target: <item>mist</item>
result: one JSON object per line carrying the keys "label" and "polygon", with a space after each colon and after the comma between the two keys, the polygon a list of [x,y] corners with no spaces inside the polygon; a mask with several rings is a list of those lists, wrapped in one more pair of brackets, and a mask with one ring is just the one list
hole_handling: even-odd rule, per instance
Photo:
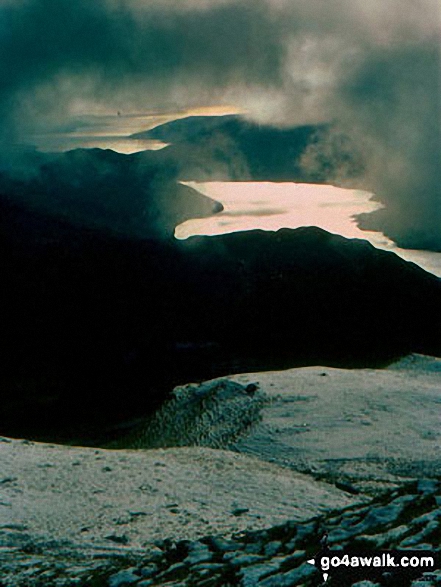
{"label": "mist", "polygon": [[32,133],[65,123],[73,112],[95,108],[127,112],[143,111],[171,104],[178,108],[230,104],[245,110],[251,120],[280,127],[330,122],[336,137],[346,135],[363,155],[365,172],[362,183],[387,207],[384,212],[362,219],[366,227],[379,222],[383,231],[403,245],[441,251],[441,198],[440,43],[441,18],[438,0],[369,0],[290,1],[286,0],[244,0],[241,4],[228,0],[97,0],[92,3],[87,0],[0,0],[0,93],[1,139],[3,157],[13,151],[12,145],[28,142]]}

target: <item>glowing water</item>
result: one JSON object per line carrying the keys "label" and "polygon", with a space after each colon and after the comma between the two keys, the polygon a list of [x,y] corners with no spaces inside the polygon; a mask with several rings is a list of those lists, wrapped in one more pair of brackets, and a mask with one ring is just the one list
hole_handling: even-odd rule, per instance
{"label": "glowing water", "polygon": [[381,204],[373,200],[371,193],[358,190],[346,189],[328,185],[260,182],[209,182],[205,183],[187,182],[189,186],[209,197],[222,203],[224,211],[208,218],[188,220],[175,228],[175,236],[179,239],[185,239],[194,235],[214,235],[254,229],[277,230],[284,227],[293,228],[304,226],[316,226],[348,238],[359,238],[371,242],[375,247],[393,252],[404,258],[441,277],[441,253],[401,249],[383,234],[379,232],[361,230],[356,223],[355,216],[361,213],[370,212],[381,208]]}
{"label": "glowing water", "polygon": [[146,150],[156,150],[166,147],[167,144],[157,140],[151,140],[132,138],[134,134],[147,131],[165,123],[189,116],[210,116],[226,114],[236,114],[240,112],[237,108],[226,106],[212,106],[214,107],[195,108],[187,110],[168,110],[148,112],[140,114],[123,114],[114,112],[89,114],[83,113],[66,120],[65,128],[57,127],[50,129],[44,128],[29,138],[28,142],[36,146],[38,150],[45,152],[60,152],[80,148],[91,148],[110,149],[123,154],[129,154]]}

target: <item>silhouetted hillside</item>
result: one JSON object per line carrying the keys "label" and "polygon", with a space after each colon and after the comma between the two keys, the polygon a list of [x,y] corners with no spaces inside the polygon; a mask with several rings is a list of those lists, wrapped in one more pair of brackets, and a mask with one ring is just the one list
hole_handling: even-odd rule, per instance
{"label": "silhouetted hillside", "polygon": [[190,116],[165,123],[159,125],[150,130],[133,134],[132,137],[138,139],[154,139],[162,141],[166,143],[176,143],[184,141],[196,140],[202,135],[210,133],[231,124],[236,124],[241,122],[245,123],[244,119],[240,116],[236,115],[224,115],[222,116]]}
{"label": "silhouetted hillside", "polygon": [[349,140],[339,135],[329,134],[329,125],[303,126],[292,128],[279,128],[256,124],[241,117],[228,115],[217,117],[190,117],[170,122],[146,132],[135,134],[133,138],[156,139],[172,144],[156,154],[159,160],[166,161],[177,166],[179,179],[195,181],[214,180],[298,181],[323,182],[334,177],[355,177],[362,173],[363,168],[360,156]]}
{"label": "silhouetted hillside", "polygon": [[35,153],[23,158],[21,173],[12,176],[6,172],[0,173],[0,193],[17,202],[21,202],[29,208],[67,220],[71,223],[92,228],[103,229],[122,235],[139,238],[169,238],[173,236],[175,226],[187,219],[208,216],[222,209],[221,205],[176,181],[176,171],[173,165],[165,165],[153,158],[121,155],[110,150],[88,149],[79,149],[65,153],[46,155]]}
{"label": "silhouetted hillside", "polygon": [[[403,218],[398,211],[391,206],[381,209],[369,214],[362,213],[357,216],[357,222],[362,230],[381,231],[385,233],[401,247],[411,249],[427,250],[441,253],[441,243],[439,235],[439,227],[441,224],[441,192],[440,194],[440,203],[437,208],[437,212],[424,224],[419,220],[415,221],[416,215]],[[424,209],[419,214],[424,215]]]}
{"label": "silhouetted hillside", "polygon": [[154,410],[174,384],[233,372],[311,364],[374,365],[410,351],[441,354],[441,288],[439,280],[390,253],[379,251],[363,241],[351,241],[314,228],[280,231],[276,233],[258,231],[177,241],[167,239],[132,240],[94,229],[84,228],[2,197],[0,201],[0,319],[2,326],[0,373],[1,404],[0,427],[2,434],[24,434],[39,437],[80,437],[93,440],[110,434],[109,427]]}

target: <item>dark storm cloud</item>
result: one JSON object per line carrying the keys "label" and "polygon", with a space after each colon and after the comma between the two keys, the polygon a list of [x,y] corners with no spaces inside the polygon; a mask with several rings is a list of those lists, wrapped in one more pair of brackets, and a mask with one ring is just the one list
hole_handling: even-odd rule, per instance
{"label": "dark storm cloud", "polygon": [[269,9],[264,3],[256,2],[251,12],[250,3],[214,5],[210,10],[174,10],[166,1],[165,9],[154,3],[145,3],[142,10],[133,3],[119,3],[102,0],[34,0],[1,7],[0,50],[0,97],[4,115],[10,113],[9,121],[15,122],[13,116],[23,117],[27,112],[33,115],[61,109],[77,98],[94,99],[104,104],[127,103],[142,107],[172,97],[176,103],[182,99],[183,104],[204,102],[215,87],[220,91],[237,82],[259,85],[280,84],[278,77],[284,57],[284,46],[278,38],[276,23],[268,15]]}
{"label": "dark storm cloud", "polygon": [[247,109],[250,117],[262,122],[284,125],[333,121],[337,134],[346,133],[364,154],[366,169],[365,187],[373,189],[387,206],[390,230],[400,237],[413,239],[416,245],[423,243],[423,235],[429,234],[432,248],[441,245],[440,162],[440,74],[439,49],[441,16],[438,0],[241,0],[75,0],[0,0],[0,110],[4,143],[9,144],[13,135],[24,136],[37,126],[61,119],[73,108],[84,103],[119,109],[144,109],[172,103],[182,107],[232,102]]}
{"label": "dark storm cloud", "polygon": [[342,94],[350,112],[358,113],[352,121],[352,134],[364,143],[368,163],[366,182],[387,205],[387,212],[377,214],[380,220],[384,216],[388,233],[409,247],[441,248],[441,117],[440,62],[438,46],[427,43],[422,45],[394,48],[371,55],[342,89]]}

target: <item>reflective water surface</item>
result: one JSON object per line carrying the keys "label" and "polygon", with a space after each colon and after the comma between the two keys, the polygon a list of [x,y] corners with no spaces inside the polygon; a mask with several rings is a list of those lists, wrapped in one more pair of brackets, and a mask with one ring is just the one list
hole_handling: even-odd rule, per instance
{"label": "reflective water surface", "polygon": [[358,190],[348,189],[328,185],[260,182],[188,182],[187,185],[223,204],[224,211],[208,218],[189,220],[176,227],[175,236],[179,239],[184,239],[194,235],[213,235],[254,229],[277,230],[284,227],[293,228],[304,226],[316,226],[348,238],[357,238],[366,240],[378,248],[394,252],[406,260],[414,262],[426,270],[441,277],[441,253],[402,249],[381,232],[365,231],[359,228],[354,217],[358,214],[373,211],[381,208],[381,204],[375,201],[371,193]]}

